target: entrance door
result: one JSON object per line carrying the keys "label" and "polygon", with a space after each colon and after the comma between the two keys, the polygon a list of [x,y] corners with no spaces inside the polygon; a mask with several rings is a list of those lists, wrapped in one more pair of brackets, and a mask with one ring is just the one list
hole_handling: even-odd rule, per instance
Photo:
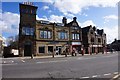
{"label": "entrance door", "polygon": [[30,44],[28,46],[28,44],[24,46],[24,56],[31,56],[32,54],[32,48]]}
{"label": "entrance door", "polygon": [[59,47],[59,56],[61,53],[61,47]]}
{"label": "entrance door", "polygon": [[56,54],[59,55],[61,54],[61,46],[56,46]]}

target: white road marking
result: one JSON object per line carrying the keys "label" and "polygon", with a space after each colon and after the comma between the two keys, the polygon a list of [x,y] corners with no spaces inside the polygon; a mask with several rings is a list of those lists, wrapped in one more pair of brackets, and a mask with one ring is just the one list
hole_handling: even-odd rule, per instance
{"label": "white road marking", "polygon": [[18,63],[13,63],[15,64],[1,64],[4,65],[16,65]]}
{"label": "white road marking", "polygon": [[26,61],[22,60],[20,61],[24,62]]}
{"label": "white road marking", "polygon": [[100,78],[100,75],[93,75],[92,78],[98,77],[99,76]]}
{"label": "white road marking", "polygon": [[85,79],[86,78],[91,78],[87,76],[85,77],[80,77]]}
{"label": "white road marking", "polygon": [[111,73],[107,73],[109,74],[104,74],[104,76],[111,75]]}

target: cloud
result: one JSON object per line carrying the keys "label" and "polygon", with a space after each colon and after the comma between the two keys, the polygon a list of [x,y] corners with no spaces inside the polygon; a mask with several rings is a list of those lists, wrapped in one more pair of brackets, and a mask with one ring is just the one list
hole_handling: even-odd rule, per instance
{"label": "cloud", "polygon": [[49,9],[49,6],[45,6],[44,5],[43,10],[45,10]]}
{"label": "cloud", "polygon": [[109,22],[111,20],[118,20],[118,16],[114,15],[110,15],[103,17],[105,20],[105,22],[103,23]]}
{"label": "cloud", "polygon": [[120,41],[120,25],[118,28],[118,38]]}
{"label": "cloud", "polygon": [[[13,36],[14,36],[18,34],[19,30],[19,23],[20,15],[15,13],[7,12],[3,12],[5,13],[0,13],[0,17],[1,15],[0,20],[0,32],[3,36],[3,38],[4,40],[6,46],[8,41],[7,36],[4,35]],[[11,34],[13,35],[8,35]]]}
{"label": "cloud", "polygon": [[0,19],[0,30],[1,28],[2,32],[10,34],[8,33],[17,34],[18,34],[19,28],[19,17],[20,19],[19,14],[8,12],[3,12],[5,13],[0,13],[2,16]]}
{"label": "cloud", "polygon": [[83,13],[82,15],[86,17],[89,16],[87,14]]}
{"label": "cloud", "polygon": [[75,17],[73,14],[69,13],[63,13],[64,15],[70,18]]}
{"label": "cloud", "polygon": [[53,4],[55,0],[39,0],[41,1],[38,0],[38,2],[44,2]]}
{"label": "cloud", "polygon": [[91,20],[88,20],[86,21],[82,23],[81,22],[81,27],[85,27],[90,25],[95,26],[97,25]]}
{"label": "cloud", "polygon": [[[62,20],[64,16],[52,15],[47,19],[52,22],[62,23]],[[71,18],[67,18],[67,23],[71,22],[73,20]]]}
{"label": "cloud", "polygon": [[36,16],[36,20],[44,20],[48,21],[48,18],[45,16],[44,15],[41,19],[37,14]]}
{"label": "cloud", "polygon": [[62,21],[63,16],[51,15],[49,18],[50,21],[52,22],[56,22],[61,23]]}
{"label": "cloud", "polygon": [[[55,23],[53,22],[58,23],[62,23],[62,20],[64,16],[52,15],[50,15],[50,17],[43,16],[41,19],[38,15],[36,15],[36,19],[39,20],[44,20],[49,21]],[[73,20],[71,18],[67,18],[67,22],[69,22]]]}
{"label": "cloud", "polygon": [[107,39],[107,43],[109,43],[113,42],[116,37],[118,40],[118,26],[114,26],[110,28],[108,27],[103,27],[105,34],[106,32]]}
{"label": "cloud", "polygon": [[68,0],[70,1],[66,0],[55,0],[52,2],[55,7],[58,8],[59,11],[63,13],[69,13],[69,12],[73,14],[77,14],[81,12],[82,12],[83,9],[89,9],[89,7],[92,7],[90,6],[95,7],[116,7],[116,6],[119,1],[120,0],[94,0],[96,1],[90,0]]}

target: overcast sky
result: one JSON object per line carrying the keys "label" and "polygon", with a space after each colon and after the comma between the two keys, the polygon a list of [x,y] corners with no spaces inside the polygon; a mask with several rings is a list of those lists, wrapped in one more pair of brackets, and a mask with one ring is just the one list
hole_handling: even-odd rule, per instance
{"label": "overcast sky", "polygon": [[[48,20],[52,22],[57,22],[61,23],[64,16],[67,18],[67,22],[68,22],[72,21],[73,17],[77,17],[77,20],[80,26],[83,27],[90,25],[96,26],[99,29],[103,29],[107,36],[107,43],[111,43],[116,37],[118,40],[118,1],[120,0],[37,0],[35,3],[35,0],[34,1],[34,3],[32,0],[28,0],[31,1],[36,6],[38,6],[37,15],[36,17],[38,21],[40,19],[44,20]],[[20,19],[19,12],[19,3],[23,3],[21,1],[17,0],[10,0],[13,2],[7,1],[9,0],[4,0],[4,2],[2,2],[2,7],[0,10],[0,30],[2,32],[0,32],[4,38],[5,39],[10,36],[14,36],[18,34],[19,28],[19,17]]]}

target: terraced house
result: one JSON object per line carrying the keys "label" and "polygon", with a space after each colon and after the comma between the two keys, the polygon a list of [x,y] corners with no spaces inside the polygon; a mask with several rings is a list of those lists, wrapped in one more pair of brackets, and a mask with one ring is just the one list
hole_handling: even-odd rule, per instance
{"label": "terraced house", "polygon": [[71,22],[67,23],[67,18],[65,17],[63,17],[62,21],[61,19],[61,23],[53,23],[48,21],[40,20],[36,20],[36,12],[38,7],[32,5],[32,3],[27,3],[23,4],[19,4],[20,8],[20,17],[19,34],[19,55],[22,56],[31,56],[33,54],[34,56],[45,55],[50,55],[54,53],[56,54],[54,55],[60,55],[65,53],[63,52],[69,52],[66,54],[71,54],[74,48],[78,53],[81,52],[81,49],[84,49],[83,43],[85,45],[82,41],[84,41],[81,39],[85,37],[82,36],[82,29],[78,24],[77,19],[75,16]]}
{"label": "terraced house", "polygon": [[82,40],[84,47],[86,55],[88,53],[89,54],[96,53],[96,54],[100,52],[104,53],[106,49],[106,34],[105,34],[103,29],[100,30],[98,29],[94,26],[91,25],[83,28],[82,29],[82,34],[83,42]]}

